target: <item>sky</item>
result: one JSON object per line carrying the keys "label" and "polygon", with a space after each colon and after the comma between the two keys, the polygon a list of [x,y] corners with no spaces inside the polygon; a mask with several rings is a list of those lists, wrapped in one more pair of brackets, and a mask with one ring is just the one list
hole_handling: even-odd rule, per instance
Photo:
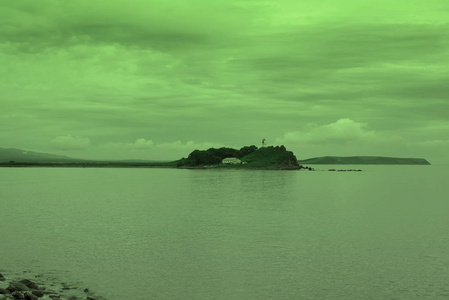
{"label": "sky", "polygon": [[367,155],[426,158],[432,163],[449,163],[449,2],[445,0],[372,0],[368,1],[262,0],[172,0],[168,1],[150,0],[76,0],[0,0],[0,147],[38,151],[89,159],[133,159],[172,160],[187,156],[193,150],[224,146],[238,148],[248,145],[260,146],[263,138],[271,145],[284,145],[300,159],[329,155],[344,156]]}

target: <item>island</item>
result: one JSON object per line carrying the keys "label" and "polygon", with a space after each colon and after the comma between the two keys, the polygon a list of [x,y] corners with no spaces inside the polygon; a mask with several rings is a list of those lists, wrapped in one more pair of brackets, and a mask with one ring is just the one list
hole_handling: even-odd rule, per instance
{"label": "island", "polygon": [[393,157],[371,156],[358,156],[346,157],[330,156],[321,157],[311,158],[299,161],[299,163],[310,164],[321,164],[338,165],[342,164],[355,165],[431,165],[426,159],[422,158],[399,158]]}
{"label": "island", "polygon": [[296,157],[291,151],[287,151],[283,145],[279,146],[270,146],[258,148],[253,145],[243,147],[239,149],[228,148],[224,147],[220,148],[211,148],[207,150],[196,150],[190,153],[187,158],[183,158],[175,163],[178,168],[222,168],[245,169],[259,169],[282,170],[298,170],[305,167],[299,165]]}

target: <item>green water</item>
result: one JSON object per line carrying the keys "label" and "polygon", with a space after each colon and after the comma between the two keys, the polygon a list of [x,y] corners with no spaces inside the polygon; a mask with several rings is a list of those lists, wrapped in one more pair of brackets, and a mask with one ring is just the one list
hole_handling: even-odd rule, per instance
{"label": "green water", "polygon": [[[441,166],[356,166],[365,172],[331,172],[215,170],[26,168],[0,169],[0,269],[16,271],[27,270],[37,273],[53,272],[65,280],[77,281],[109,299],[449,299],[449,231],[448,168]],[[316,166],[324,170],[330,166]]]}

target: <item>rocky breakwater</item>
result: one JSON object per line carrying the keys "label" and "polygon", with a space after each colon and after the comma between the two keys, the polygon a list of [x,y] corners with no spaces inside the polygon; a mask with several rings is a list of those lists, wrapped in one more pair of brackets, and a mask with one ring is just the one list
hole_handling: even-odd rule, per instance
{"label": "rocky breakwater", "polygon": [[94,295],[87,289],[82,290],[77,287],[64,283],[51,282],[45,284],[39,280],[39,278],[33,280],[25,278],[9,278],[0,273],[0,300],[38,300],[40,299],[45,300],[49,299],[54,300],[98,300],[105,299]]}

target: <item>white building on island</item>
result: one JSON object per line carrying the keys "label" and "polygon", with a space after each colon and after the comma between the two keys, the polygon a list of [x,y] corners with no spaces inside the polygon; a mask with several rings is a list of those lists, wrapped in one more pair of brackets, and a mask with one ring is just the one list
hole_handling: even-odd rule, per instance
{"label": "white building on island", "polygon": [[223,164],[240,164],[242,163],[240,159],[234,157],[230,157],[228,158],[224,158],[222,161]]}

